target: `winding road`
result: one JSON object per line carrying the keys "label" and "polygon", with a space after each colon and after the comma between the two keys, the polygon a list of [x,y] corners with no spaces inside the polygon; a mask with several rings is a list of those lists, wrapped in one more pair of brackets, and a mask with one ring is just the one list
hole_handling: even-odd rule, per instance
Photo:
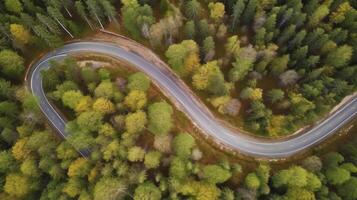
{"label": "winding road", "polygon": [[[210,113],[208,114],[203,108],[202,102],[173,78],[173,74],[168,74],[167,70],[163,70],[142,57],[119,46],[108,42],[102,42],[95,41],[91,42],[77,42],[66,45],[45,55],[33,65],[29,75],[30,87],[33,94],[39,98],[39,105],[42,111],[61,136],[65,138],[70,134],[65,131],[65,121],[57,112],[47,99],[42,86],[41,70],[48,69],[50,60],[61,60],[66,56],[76,53],[91,52],[105,54],[129,62],[139,70],[144,72],[155,81],[155,82],[165,93],[170,95],[176,104],[180,105],[180,109],[187,114],[194,124],[208,135],[217,143],[228,147],[246,155],[259,158],[276,159],[285,158],[300,152],[319,143],[335,133],[337,129],[343,126],[357,115],[357,100],[356,96],[341,107],[326,119],[318,123],[311,129],[303,134],[293,137],[283,139],[271,140],[264,140],[238,133],[221,123]],[[88,155],[88,151],[79,151],[84,156]]]}

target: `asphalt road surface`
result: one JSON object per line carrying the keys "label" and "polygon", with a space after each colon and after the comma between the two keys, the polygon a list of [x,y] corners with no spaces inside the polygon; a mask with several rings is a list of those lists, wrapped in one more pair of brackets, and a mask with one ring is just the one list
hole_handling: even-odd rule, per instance
{"label": "asphalt road surface", "polygon": [[[202,106],[198,99],[179,84],[166,72],[143,58],[116,45],[104,42],[76,42],[64,46],[47,54],[33,65],[30,75],[30,86],[33,94],[38,97],[41,110],[56,129],[61,136],[65,138],[70,134],[65,131],[65,121],[56,111],[48,101],[42,86],[41,70],[49,69],[49,60],[60,60],[69,55],[76,53],[90,52],[97,53],[106,54],[116,58],[124,60],[130,63],[139,70],[145,73],[154,80],[167,94],[171,95],[180,106],[183,112],[187,113],[194,123],[197,126],[218,143],[226,146],[243,154],[259,158],[276,159],[288,157],[311,147],[324,140],[335,133],[337,129],[344,125],[357,115],[357,98],[355,97],[343,106],[331,116],[316,125],[311,129],[305,133],[298,136],[284,139],[278,139],[264,140],[238,133],[235,132],[221,123],[210,113],[202,111]],[[84,150],[79,152],[84,156],[88,155],[88,151]]]}

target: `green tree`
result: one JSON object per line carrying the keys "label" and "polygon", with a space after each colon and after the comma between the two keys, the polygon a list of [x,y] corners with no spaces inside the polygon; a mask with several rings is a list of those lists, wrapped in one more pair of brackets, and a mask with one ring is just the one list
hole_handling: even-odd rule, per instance
{"label": "green tree", "polygon": [[144,92],[148,90],[150,86],[150,79],[142,72],[136,72],[138,73],[131,74],[128,78],[128,86],[127,86],[129,90],[139,90],[144,91]]}
{"label": "green tree", "polygon": [[284,93],[285,92],[280,89],[270,89],[272,90],[268,91],[267,95],[269,99],[272,103],[275,103],[283,99],[285,95]]}
{"label": "green tree", "polygon": [[201,7],[200,2],[199,2],[196,0],[190,0],[186,2],[184,6],[184,13],[187,18],[193,20],[197,19],[200,16],[202,8]]}
{"label": "green tree", "polygon": [[115,199],[119,199],[123,198],[126,194],[127,189],[126,184],[121,181],[120,179],[112,177],[102,177],[95,185],[93,194],[94,200],[102,200]]}
{"label": "green tree", "polygon": [[77,123],[79,128],[83,130],[94,131],[100,130],[99,129],[102,124],[103,115],[101,113],[93,111],[87,111],[82,113],[81,113],[76,120]]}
{"label": "green tree", "polygon": [[196,35],[196,29],[194,21],[190,20],[191,21],[187,21],[184,26],[184,30],[183,31],[186,39],[194,39]]}
{"label": "green tree", "polygon": [[147,117],[145,112],[139,110],[134,113],[131,113],[126,116],[125,120],[125,124],[126,130],[130,133],[137,133],[143,131],[145,128],[146,123],[147,125]]}
{"label": "green tree", "polygon": [[249,24],[253,21],[257,6],[257,0],[249,0],[244,11],[243,16],[242,14],[242,19],[243,23],[248,25]]}
{"label": "green tree", "polygon": [[138,146],[133,146],[135,147],[131,147],[128,151],[128,155],[127,157],[129,161],[134,162],[139,162],[143,161],[145,156],[145,152],[142,148]]}
{"label": "green tree", "polygon": [[75,7],[78,14],[81,18],[85,20],[91,29],[93,30],[93,26],[89,19],[89,16],[87,15],[87,11],[85,6],[81,0],[76,0],[75,3]]}
{"label": "green tree", "polygon": [[113,98],[115,93],[115,89],[113,83],[107,80],[104,80],[98,85],[94,91],[95,96],[98,97],[103,97],[108,99],[112,99]]}
{"label": "green tree", "polygon": [[3,50],[1,51],[0,52],[0,63],[1,71],[2,73],[10,78],[17,79],[21,78],[25,68],[24,67],[24,59],[15,52],[11,50]]}
{"label": "green tree", "polygon": [[182,76],[188,75],[191,71],[191,70],[185,67],[184,63],[187,58],[190,54],[198,54],[198,47],[195,41],[191,40],[185,40],[180,43],[181,44],[176,44],[170,45],[166,52],[165,51],[165,55],[168,59],[168,64],[172,67],[175,72]]}
{"label": "green tree", "polygon": [[284,72],[287,68],[289,60],[289,55],[285,55],[278,57],[273,60],[270,65],[271,67],[271,72],[274,76],[278,76]]}
{"label": "green tree", "polygon": [[141,184],[135,189],[134,196],[134,200],[160,200],[161,198],[161,193],[160,189],[150,182],[146,182]]}
{"label": "green tree", "polygon": [[151,151],[145,154],[144,163],[146,168],[148,169],[157,168],[160,164],[160,160],[162,156],[162,154],[160,152],[156,151]]}
{"label": "green tree", "polygon": [[62,103],[70,108],[74,110],[80,102],[83,97],[83,95],[80,90],[71,90],[64,92],[62,98]]}
{"label": "green tree", "polygon": [[23,10],[23,6],[20,0],[5,0],[4,3],[5,3],[5,7],[7,11],[12,12],[18,14],[20,14]]}
{"label": "green tree", "polygon": [[147,102],[147,98],[145,92],[138,90],[133,90],[125,97],[124,104],[127,106],[132,110],[138,110],[143,109]]}
{"label": "green tree", "polygon": [[212,36],[208,36],[210,37],[206,37],[203,42],[203,52],[205,56],[204,60],[207,62],[213,59],[213,58],[215,54],[215,42]]}
{"label": "green tree", "polygon": [[233,8],[233,12],[231,16],[231,23],[230,28],[233,33],[236,29],[240,21],[241,16],[245,8],[245,1],[243,0],[237,0]]}
{"label": "green tree", "polygon": [[316,9],[309,18],[308,21],[308,25],[311,27],[316,27],[329,13],[330,12],[328,6],[323,4],[323,5],[318,6]]}
{"label": "green tree", "polygon": [[171,106],[171,105],[166,102],[162,101],[164,102],[158,102],[150,105],[148,109],[148,122],[149,120],[148,128],[153,134],[158,135],[165,135],[169,133],[173,126],[172,118],[173,110]]}
{"label": "green tree", "polygon": [[244,79],[250,70],[252,70],[253,66],[253,62],[249,59],[240,58],[236,58],[236,61],[232,64],[233,68],[230,69],[229,74],[229,80],[232,82],[236,82]]}
{"label": "green tree", "polygon": [[327,169],[325,173],[328,181],[331,185],[340,185],[344,183],[349,180],[351,176],[349,171],[340,167],[331,167]]}
{"label": "green tree", "polygon": [[25,197],[31,190],[31,180],[25,176],[20,174],[15,174],[11,173],[6,176],[5,184],[4,187],[4,191],[11,195],[13,195],[20,198],[23,197]]}
{"label": "green tree", "polygon": [[212,184],[223,183],[227,181],[232,175],[228,170],[221,167],[222,166],[214,165],[207,165],[202,168],[203,173],[203,179]]}
{"label": "green tree", "polygon": [[338,187],[338,194],[344,199],[348,200],[352,200],[357,198],[357,190],[354,189],[357,187],[357,179],[356,177],[352,177],[342,185]]}
{"label": "green tree", "polygon": [[6,151],[1,151],[0,154],[0,173],[4,173],[11,171],[15,166],[16,168],[16,163],[14,158],[10,152]]}
{"label": "green tree", "polygon": [[184,159],[186,159],[190,157],[192,153],[192,150],[195,145],[195,140],[190,134],[186,133],[180,133],[174,138],[173,143],[173,147],[176,155],[181,158]]}
{"label": "green tree", "polygon": [[337,68],[340,68],[347,65],[351,59],[352,55],[352,51],[353,52],[351,47],[347,45],[343,45],[330,52],[327,56],[324,61],[325,64],[333,66]]}
{"label": "green tree", "polygon": [[169,171],[170,177],[178,179],[182,179],[186,177],[188,173],[187,164],[186,166],[186,161],[178,157],[174,157],[171,161]]}
{"label": "green tree", "polygon": [[245,184],[247,188],[253,190],[257,190],[260,186],[260,181],[257,175],[255,174],[257,173],[249,173],[245,178]]}

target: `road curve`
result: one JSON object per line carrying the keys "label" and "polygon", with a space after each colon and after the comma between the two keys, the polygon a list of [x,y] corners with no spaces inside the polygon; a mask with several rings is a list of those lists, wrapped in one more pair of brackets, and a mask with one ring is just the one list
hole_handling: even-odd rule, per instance
{"label": "road curve", "polygon": [[[129,62],[139,70],[145,73],[154,80],[165,93],[173,97],[177,104],[180,105],[182,111],[186,113],[196,125],[216,142],[246,155],[259,158],[274,159],[285,158],[302,151],[317,144],[335,133],[337,129],[344,125],[357,115],[357,98],[355,97],[326,119],[321,122],[305,133],[298,136],[284,139],[274,140],[262,140],[254,137],[236,133],[231,128],[227,127],[221,123],[212,115],[202,111],[202,104],[200,100],[185,89],[173,78],[172,74],[168,74],[167,70],[163,70],[145,59],[136,54],[109,42],[96,42],[77,42],[69,44],[47,54],[35,63],[32,66],[29,78],[31,91],[39,100],[39,105],[42,111],[61,136],[65,138],[70,134],[65,131],[65,121],[52,106],[49,102],[42,87],[42,80],[40,71],[50,68],[49,61],[54,60],[61,60],[66,56],[75,53],[91,52],[105,54]],[[87,155],[88,151],[79,151],[83,156]]]}

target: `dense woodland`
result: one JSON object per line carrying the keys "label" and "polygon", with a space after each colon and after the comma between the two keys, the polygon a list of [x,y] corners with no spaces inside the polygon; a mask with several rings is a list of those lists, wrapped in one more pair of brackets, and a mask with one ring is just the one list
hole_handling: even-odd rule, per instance
{"label": "dense woodland", "polygon": [[[220,159],[203,162],[205,154],[197,140],[187,131],[177,129],[175,108],[163,98],[152,97],[150,80],[141,71],[118,76],[105,68],[97,69],[90,65],[80,67],[73,57],[53,64],[51,70],[43,72],[43,83],[49,99],[61,109],[69,120],[66,128],[71,134],[67,141],[59,138],[47,124],[37,105],[36,97],[31,96],[24,85],[25,63],[32,62],[33,56],[27,60],[32,49],[48,50],[62,45],[68,39],[81,36],[85,31],[96,30],[112,23],[123,33],[153,49],[200,95],[204,101],[219,113],[233,119],[240,117],[244,120],[244,128],[257,134],[274,137],[288,134],[300,127],[319,119],[344,97],[357,89],[357,3],[352,0],[286,0],[238,0],[212,1],[124,0],[120,2],[111,0],[1,0],[0,7],[0,200],[28,199],[55,200],[59,199],[104,200],[124,199],[147,200],[172,199],[221,200],[248,199],[282,199],[286,200],[335,199],[357,200],[357,138],[340,147],[337,152],[324,153],[309,157],[281,170],[270,169],[269,163],[260,163],[256,169],[244,169],[236,162]],[[88,159],[81,157],[76,150],[91,150]],[[273,85],[265,86],[266,80],[273,81]]]}

